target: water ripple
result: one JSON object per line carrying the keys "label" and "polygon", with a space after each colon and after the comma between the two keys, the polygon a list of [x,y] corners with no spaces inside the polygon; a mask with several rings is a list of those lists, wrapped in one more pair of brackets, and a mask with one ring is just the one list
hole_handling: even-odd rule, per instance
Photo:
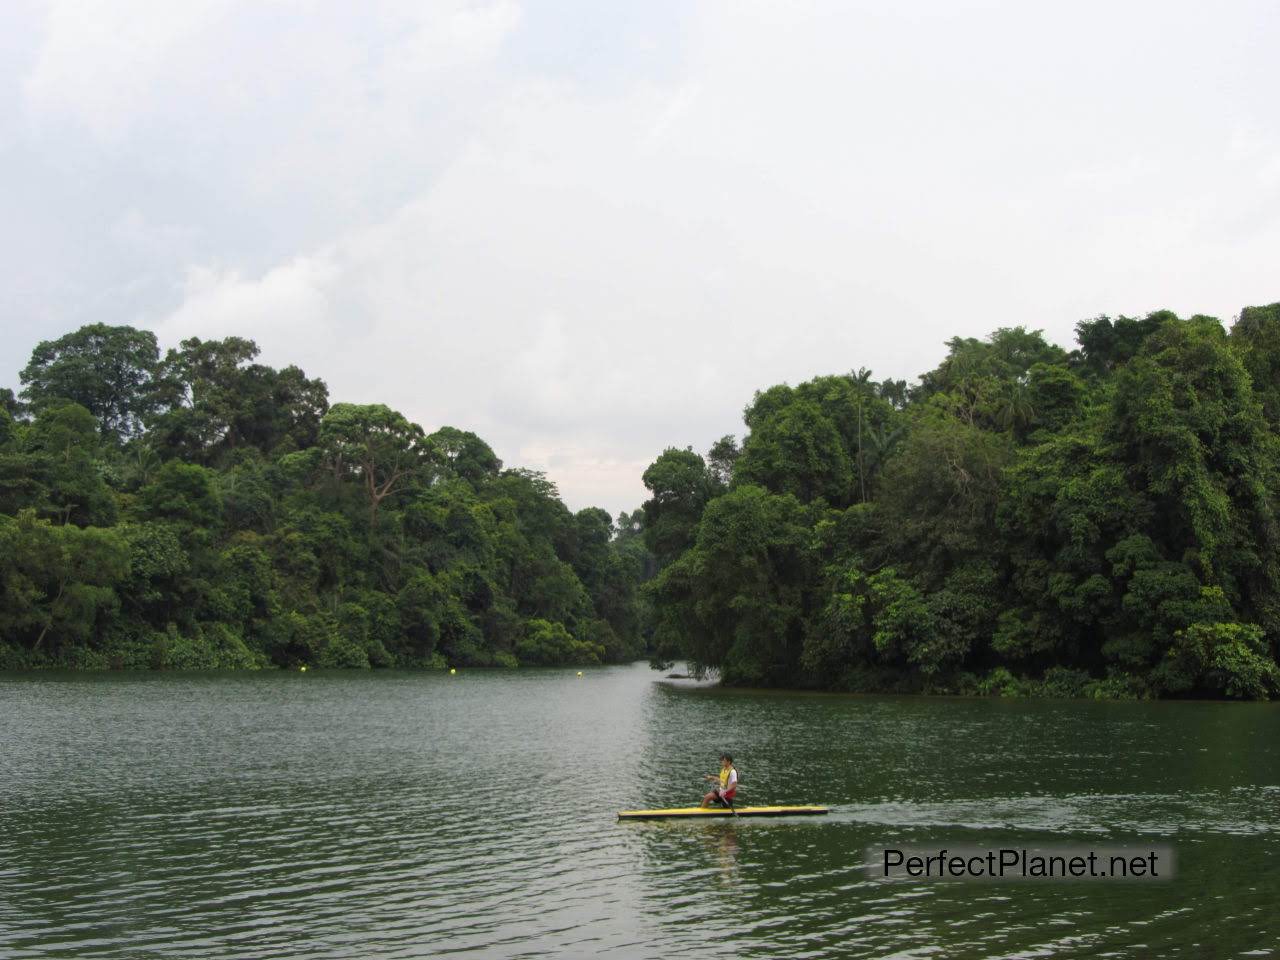
{"label": "water ripple", "polygon": [[[427,957],[704,956],[727,944],[744,957],[948,957],[1195,956],[1268,955],[1280,946],[1272,914],[1280,883],[1280,711],[1247,705],[1013,703],[724,691],[688,683],[659,683],[639,667],[464,674],[40,677],[0,677],[0,956],[19,958]],[[1166,885],[1088,885],[882,884],[864,875],[864,849],[890,843],[1001,843],[1011,840],[1112,844],[1160,841],[1177,846],[1180,878]],[[741,758],[744,802],[827,802],[834,813],[813,820],[617,823],[619,807],[682,804],[695,801],[719,751],[728,748]]]}

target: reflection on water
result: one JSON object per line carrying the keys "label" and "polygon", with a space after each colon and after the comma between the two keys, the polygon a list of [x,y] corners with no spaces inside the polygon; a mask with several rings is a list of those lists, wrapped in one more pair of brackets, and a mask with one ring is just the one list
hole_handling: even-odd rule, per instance
{"label": "reflection on water", "polygon": [[720,875],[726,886],[731,886],[736,878],[738,843],[735,826],[731,823],[726,825],[721,829],[719,839],[716,845],[717,860],[720,870]]}
{"label": "reflection on water", "polygon": [[[458,675],[0,676],[0,957],[423,957],[459,953],[487,956],[695,956],[725,946],[746,957],[1023,956],[1267,956],[1279,948],[1274,909],[1280,890],[1280,713],[1274,705],[1038,703],[738,692],[662,683],[640,665],[587,671],[466,672]],[[1159,885],[879,884],[865,878],[863,850],[892,843],[1002,844],[1017,840],[1115,845],[1157,841],[1177,848],[1179,877]],[[825,818],[617,823],[619,808],[695,804],[720,752],[736,756],[747,803],[827,803],[835,809]]]}

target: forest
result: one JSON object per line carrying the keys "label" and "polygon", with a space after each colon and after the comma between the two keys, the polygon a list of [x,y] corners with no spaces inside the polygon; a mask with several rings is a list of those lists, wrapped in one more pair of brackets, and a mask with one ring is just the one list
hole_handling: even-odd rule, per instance
{"label": "forest", "polygon": [[1077,324],[1077,346],[1069,351],[1022,327],[1001,328],[985,339],[952,338],[943,362],[913,383],[875,379],[867,369],[759,391],[745,411],[746,438],[723,437],[703,456],[690,449],[668,448],[644,473],[643,535],[659,570],[647,587],[655,664],[684,660],[730,684],[1016,696],[1270,698],[1280,682],[1280,575],[1274,495],[1280,475],[1280,304],[1244,309],[1228,330],[1216,318],[1157,312],[1141,318],[1103,316]]}
{"label": "forest", "polygon": [[22,391],[0,390],[0,669],[51,667],[102,669],[252,669],[262,667],[424,667],[617,662],[642,655],[640,582],[653,570],[635,515],[613,519],[600,508],[570,512],[544,474],[505,466],[475,434],[446,425],[430,433],[386,405],[330,403],[326,385],[293,366],[278,370],[256,362],[258,347],[249,339],[186,340],[163,355],[150,331],[96,324],[36,346],[21,376]]}
{"label": "forest", "polygon": [[679,660],[730,685],[1011,696],[1268,698],[1280,690],[1280,533],[1271,495],[1280,482],[1280,304],[1244,309],[1229,329],[1213,317],[1157,313],[1080,321],[1070,351],[1023,327],[1000,328],[985,339],[953,338],[941,363],[910,384],[861,370],[758,391],[744,411],[744,436],[724,436],[705,453],[669,447],[642,475],[650,497],[633,513],[568,509],[545,474],[505,466],[479,436],[447,425],[429,432],[383,404],[330,403],[326,385],[295,367],[266,367],[249,339],[187,340],[162,354],[151,332],[95,324],[35,347],[16,393],[0,390],[0,668],[143,669],[504,666],[623,662],[645,657],[662,670]]}

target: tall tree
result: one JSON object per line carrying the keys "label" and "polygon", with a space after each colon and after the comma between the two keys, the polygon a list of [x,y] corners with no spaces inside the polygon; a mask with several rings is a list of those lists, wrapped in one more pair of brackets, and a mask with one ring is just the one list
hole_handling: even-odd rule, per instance
{"label": "tall tree", "polygon": [[474,433],[445,425],[430,435],[428,439],[441,459],[445,469],[454,475],[474,485],[484,480],[496,477],[502,468],[502,463],[489,445]]}
{"label": "tall tree", "polygon": [[667,448],[645,471],[642,480],[652,495],[643,505],[644,517],[643,534],[646,545],[661,566],[671,561],[693,543],[696,527],[704,507],[714,494],[714,482],[702,457],[690,449]]}
{"label": "tall tree", "polygon": [[91,640],[102,616],[117,606],[116,585],[122,581],[128,570],[128,545],[114,530],[81,529],[71,526],[54,526],[26,510],[16,518],[0,518],[0,580],[5,588],[0,593],[0,636],[16,639],[34,652],[64,644]]}
{"label": "tall tree", "polygon": [[1251,377],[1254,390],[1273,429],[1280,427],[1280,302],[1264,306],[1244,308],[1230,333],[1230,341],[1240,355]]}
{"label": "tall tree", "polygon": [[319,439],[335,476],[340,479],[352,474],[359,478],[368,502],[370,528],[376,525],[380,506],[389,498],[403,491],[429,462],[432,448],[421,426],[408,420],[401,414],[382,404],[362,405],[342,403],[333,406],[321,421]]}
{"label": "tall tree", "polygon": [[85,326],[56,340],[38,343],[20,377],[24,387],[22,395],[35,410],[69,401],[83,406],[98,420],[103,436],[125,439],[140,432],[144,421],[154,408],[156,399],[152,386],[159,358],[157,342],[153,333],[126,326],[110,326],[100,323]]}
{"label": "tall tree", "polygon": [[165,409],[152,423],[150,437],[157,448],[208,465],[216,465],[229,453],[248,446],[268,455],[275,451],[304,449],[317,443],[320,421],[328,409],[328,391],[322,380],[308,378],[296,365],[280,370],[252,362],[260,351],[255,343],[241,337],[207,341],[192,337],[168,352],[157,376],[156,395]]}
{"label": "tall tree", "polygon": [[723,488],[727,489],[732,483],[735,465],[740,455],[741,451],[733,435],[724,435],[713,443],[707,455],[706,461],[709,471],[716,482]]}

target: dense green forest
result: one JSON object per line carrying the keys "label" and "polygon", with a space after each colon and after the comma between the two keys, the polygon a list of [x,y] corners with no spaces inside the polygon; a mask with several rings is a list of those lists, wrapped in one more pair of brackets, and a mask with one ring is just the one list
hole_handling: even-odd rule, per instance
{"label": "dense green forest", "polygon": [[325,384],[293,366],[279,370],[254,362],[259,349],[248,339],[186,340],[162,357],[153,333],[97,324],[37,346],[21,376],[22,392],[0,391],[0,668],[247,668],[314,664],[333,667],[555,664],[630,660],[642,653],[640,582],[653,570],[636,515],[612,519],[603,509],[569,512],[543,474],[504,467],[483,439],[447,426],[430,433],[384,405],[330,404]]}
{"label": "dense green forest", "polygon": [[873,378],[868,370],[760,391],[745,411],[746,439],[723,438],[703,457],[691,450],[667,449],[643,475],[652,496],[644,505],[643,536],[660,569],[649,585],[657,663],[688,658],[697,670],[717,670],[725,682],[844,689],[1115,697],[1188,696],[1267,698],[1280,683],[1280,572],[1274,499],[1280,474],[1280,304],[1244,310],[1228,332],[1216,318],[1157,312],[1143,318],[1096,318],[1077,325],[1078,346],[1069,352],[1020,327],[998,330],[985,340],[953,338],[944,361],[914,384]]}
{"label": "dense green forest", "polygon": [[745,409],[746,438],[723,437],[706,454],[668,448],[643,474],[651,497],[633,514],[567,509],[545,475],[504,466],[479,436],[447,426],[430,433],[383,405],[330,404],[323,381],[260,364],[251,340],[186,341],[162,355],[151,332],[96,324],[35,347],[18,393],[0,392],[0,667],[243,668],[313,664],[334,667],[554,664],[624,661],[647,653],[659,667],[680,659],[734,684],[1021,695],[1268,697],[1280,689],[1280,532],[1272,501],[1280,479],[1280,304],[1245,309],[1228,332],[1214,317],[1101,317],[1080,323],[1070,352],[1019,326],[949,342],[946,358],[912,385],[860,371],[765,389]]}

